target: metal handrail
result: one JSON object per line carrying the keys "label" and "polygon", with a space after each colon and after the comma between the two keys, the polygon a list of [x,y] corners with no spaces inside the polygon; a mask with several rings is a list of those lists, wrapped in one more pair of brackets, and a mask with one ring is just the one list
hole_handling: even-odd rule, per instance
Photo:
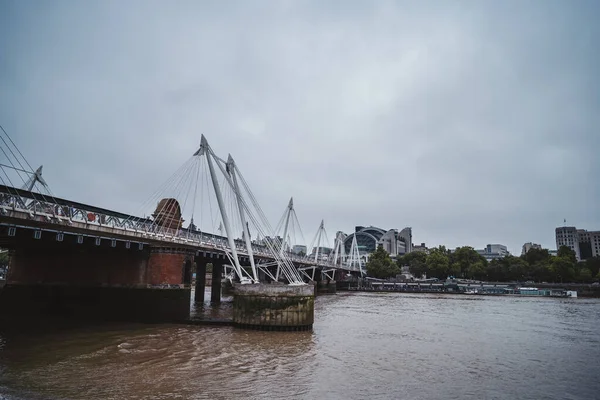
{"label": "metal handrail", "polygon": [[[29,220],[38,218],[45,219],[43,222],[64,226],[79,222],[87,227],[102,227],[110,229],[116,234],[135,237],[146,236],[152,236],[154,240],[195,246],[201,248],[209,248],[224,251],[228,247],[226,238],[203,232],[157,226],[151,219],[137,217],[115,212],[105,213],[103,209],[78,203],[74,203],[61,199],[60,204],[49,202],[35,193],[0,186],[0,211],[3,216],[11,212],[13,217]],[[294,262],[322,267],[348,270],[349,269],[319,260],[315,261],[308,256],[302,256],[286,251],[286,256]],[[272,254],[266,251],[267,247],[253,242],[252,247],[254,254],[261,257],[272,258]],[[236,241],[236,250],[240,251],[242,255],[247,256],[245,245]]]}

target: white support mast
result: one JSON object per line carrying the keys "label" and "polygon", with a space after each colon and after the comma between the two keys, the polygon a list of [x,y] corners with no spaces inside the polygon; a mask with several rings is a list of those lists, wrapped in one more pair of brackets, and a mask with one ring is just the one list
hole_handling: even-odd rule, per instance
{"label": "white support mast", "polygon": [[320,244],[322,233],[324,229],[324,220],[322,220],[318,231],[317,238],[317,246],[315,254],[315,263],[318,263],[318,259],[320,247]]}
{"label": "white support mast", "polygon": [[288,233],[289,221],[291,216],[293,212],[293,197],[289,200],[287,211],[287,215],[284,228],[282,245],[281,246],[280,254],[284,254],[285,248]]}
{"label": "white support mast", "polygon": [[233,257],[234,267],[242,283],[244,283],[245,278],[243,277],[237,254],[236,248],[229,221],[225,208],[219,184],[215,172],[211,158],[212,156],[206,138],[202,134],[201,143],[201,148],[194,155],[200,155],[205,154],[209,168],[211,177],[221,214],[231,252]]}
{"label": "white support mast", "polygon": [[343,241],[341,232],[338,232],[338,235],[336,236],[334,255],[333,265],[337,265],[338,258],[343,259],[344,253]]}
{"label": "white support mast", "polygon": [[28,179],[26,183],[23,185],[22,189],[26,190],[31,192],[34,188],[36,183],[39,182],[43,187],[48,188],[48,186],[46,182],[42,176],[42,172],[43,166],[40,166]]}
{"label": "white support mast", "polygon": [[[283,235],[282,242],[280,250],[280,255],[283,255],[286,243],[287,233],[288,233],[289,221],[293,211],[293,197],[291,197],[286,210],[286,218]],[[277,281],[279,280],[280,270],[280,266],[278,263],[275,278],[276,282]]]}
{"label": "white support mast", "polygon": [[340,260],[340,265],[345,261],[346,257],[344,241],[343,235],[341,235],[340,238],[340,256],[339,254]]}
{"label": "white support mast", "polygon": [[362,277],[364,274],[361,261],[356,239],[356,235],[354,235],[353,238],[350,255],[348,262],[348,266],[350,269],[354,269],[354,266],[356,262],[358,265],[358,269],[360,272]]}
{"label": "white support mast", "polygon": [[240,219],[243,227],[246,246],[251,266],[254,281],[258,283],[258,278],[255,264],[251,242],[247,223],[245,217],[242,203],[241,198],[241,192],[240,192],[235,172],[235,163],[231,155],[229,155],[227,163],[227,170],[231,177],[234,185],[234,189],[236,194],[236,198],[239,212]]}

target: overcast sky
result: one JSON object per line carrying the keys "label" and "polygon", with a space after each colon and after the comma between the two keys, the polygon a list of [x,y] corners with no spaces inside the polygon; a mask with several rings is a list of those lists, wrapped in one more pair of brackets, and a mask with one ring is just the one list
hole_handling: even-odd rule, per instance
{"label": "overcast sky", "polygon": [[44,164],[44,175],[56,196],[132,213],[196,150],[202,132],[220,157],[232,153],[273,225],[277,223],[290,197],[294,195],[296,210],[309,243],[323,217],[330,237],[338,230],[352,232],[355,225],[372,225],[388,229],[412,226],[414,243],[482,248],[488,243],[503,243],[518,255],[523,243],[530,240],[555,249],[554,228],[566,224],[600,231],[600,3],[593,1],[271,1],[210,2],[192,1],[6,1],[0,1],[0,121],[33,166]]}

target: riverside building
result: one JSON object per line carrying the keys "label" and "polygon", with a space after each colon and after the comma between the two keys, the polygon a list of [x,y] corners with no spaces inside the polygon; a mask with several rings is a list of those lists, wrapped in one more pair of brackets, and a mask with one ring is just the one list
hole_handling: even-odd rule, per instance
{"label": "riverside building", "polygon": [[575,227],[570,227],[564,226],[555,228],[556,245],[558,250],[562,246],[566,246],[575,252],[577,261],[585,260],[592,257],[596,257],[600,256],[600,231],[588,231],[584,229],[578,229]]}

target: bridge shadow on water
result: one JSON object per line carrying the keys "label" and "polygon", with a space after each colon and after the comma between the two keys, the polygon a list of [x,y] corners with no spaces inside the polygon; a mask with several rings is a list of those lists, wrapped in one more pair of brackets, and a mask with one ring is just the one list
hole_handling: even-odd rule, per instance
{"label": "bridge shadow on water", "polygon": [[194,290],[191,291],[190,310],[189,320],[177,321],[170,323],[159,323],[115,320],[100,318],[92,313],[74,316],[67,314],[55,313],[15,316],[6,317],[0,315],[0,340],[5,337],[40,335],[76,330],[88,330],[99,331],[115,329],[126,329],[130,327],[134,329],[145,326],[181,324],[206,325],[231,325],[233,314],[233,296],[221,296],[221,303],[210,303],[210,286],[205,293],[205,301],[199,304],[194,301]]}
{"label": "bridge shadow on water", "polygon": [[205,301],[202,303],[196,303],[194,299],[195,295],[195,290],[192,288],[190,306],[190,321],[195,322],[231,322],[233,318],[233,296],[226,296],[222,295],[220,303],[215,304],[210,302],[211,292],[211,288],[207,287],[205,290]]}

